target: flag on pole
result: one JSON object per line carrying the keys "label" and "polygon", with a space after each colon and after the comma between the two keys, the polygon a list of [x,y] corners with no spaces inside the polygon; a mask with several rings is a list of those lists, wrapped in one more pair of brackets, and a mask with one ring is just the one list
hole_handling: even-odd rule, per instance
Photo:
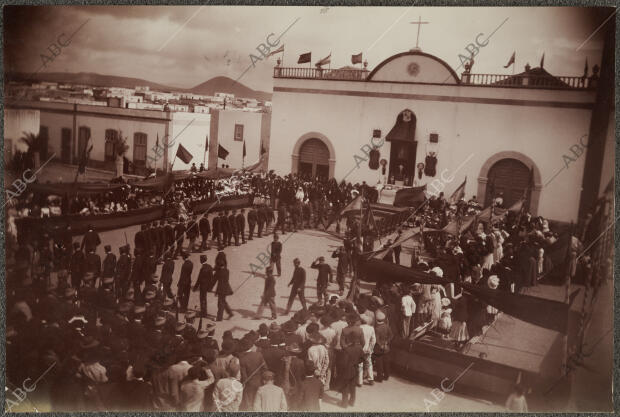
{"label": "flag on pole", "polygon": [[330,54],[324,58],[318,61],[315,65],[315,66],[320,67],[324,65],[329,64],[331,61],[331,51]]}
{"label": "flag on pole", "polygon": [[284,43],[281,47],[273,51],[267,55],[267,58],[279,53],[284,52]]}
{"label": "flag on pole", "polygon": [[463,183],[452,193],[449,200],[450,204],[455,204],[464,197],[465,193],[465,189],[467,178],[466,176],[465,179]]}
{"label": "flag on pole", "polygon": [[515,58],[516,52],[513,52],[513,53],[510,58],[508,62],[504,67],[504,68],[508,68],[511,65],[515,63]]}
{"label": "flag on pole", "polygon": [[362,210],[362,197],[363,196],[359,195],[355,198],[348,204],[335,216],[331,219],[325,228],[326,231],[332,223],[337,219],[349,212],[353,211]]}
{"label": "flag on pole", "polygon": [[88,149],[87,150],[85,145],[84,150],[84,151],[78,167],[78,171],[80,174],[84,174],[85,172],[86,167],[89,160],[90,154],[93,148],[93,147],[92,143]]}
{"label": "flag on pole", "polygon": [[298,64],[308,63],[311,62],[311,52],[310,52],[299,55]]}
{"label": "flag on pole", "polygon": [[218,158],[224,159],[228,156],[229,152],[229,151],[225,149],[222,145],[218,144]]}
{"label": "flag on pole", "polygon": [[363,54],[360,52],[359,54],[353,55],[352,54],[351,60],[352,64],[355,64],[362,63],[363,57],[362,59]]}
{"label": "flag on pole", "polygon": [[543,68],[544,67],[544,63],[545,53],[543,53],[540,63],[540,68]]}
{"label": "flag on pole", "polygon": [[243,142],[243,158],[247,157],[246,156],[246,145],[244,140]]}
{"label": "flag on pole", "polygon": [[263,143],[261,143],[260,154],[262,155],[266,153],[266,150]]}
{"label": "flag on pole", "polygon": [[209,148],[209,139],[208,135],[206,135],[205,144],[205,153]]}
{"label": "flag on pole", "polygon": [[179,147],[177,148],[176,157],[177,157],[182,160],[185,164],[187,164],[192,160],[193,156],[188,150],[184,148],[182,144],[179,144]]}
{"label": "flag on pole", "polygon": [[157,133],[156,140],[156,144],[155,149],[159,149],[159,142],[158,131]]}

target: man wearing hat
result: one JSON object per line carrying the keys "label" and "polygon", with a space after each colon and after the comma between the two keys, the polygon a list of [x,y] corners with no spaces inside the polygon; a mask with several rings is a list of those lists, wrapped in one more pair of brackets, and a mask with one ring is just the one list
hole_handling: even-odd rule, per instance
{"label": "man wearing hat", "polygon": [[106,244],[104,247],[105,255],[102,266],[102,278],[113,278],[116,274],[116,268],[117,260],[116,255],[112,253],[111,246]]}
{"label": "man wearing hat", "polygon": [[116,290],[117,298],[120,298],[128,289],[130,284],[131,264],[131,259],[129,253],[129,245],[119,247],[120,256],[116,265]]}
{"label": "man wearing hat", "polygon": [[222,245],[222,230],[221,215],[221,211],[216,214],[218,215],[213,217],[212,222],[212,238],[213,240],[217,240],[218,247],[221,251]]}
{"label": "man wearing hat", "polygon": [[275,289],[275,279],[273,276],[273,269],[270,265],[266,269],[266,274],[264,287],[264,291],[257,311],[255,319],[261,319],[263,312],[265,306],[269,306],[271,310],[271,320],[275,320],[277,317],[277,311],[275,301],[276,292]]}
{"label": "man wearing hat", "polygon": [[162,267],[161,278],[161,282],[163,290],[165,296],[171,299],[175,297],[172,291],[171,287],[173,280],[173,276],[175,265],[172,253],[168,251],[164,254],[165,258],[164,263]]}
{"label": "man wearing hat", "polygon": [[332,270],[330,266],[325,263],[325,259],[322,255],[311,264],[311,268],[318,270],[317,281],[317,298],[320,305],[327,301],[327,292],[328,282],[333,279]]}
{"label": "man wearing hat", "polygon": [[228,210],[224,210],[224,213],[220,212],[220,219],[222,231],[223,243],[224,246],[231,246],[232,230],[232,226],[229,219]]}
{"label": "man wearing hat", "polygon": [[261,384],[260,369],[264,369],[266,366],[265,360],[260,352],[253,351],[254,346],[251,340],[244,338],[240,341],[239,348],[240,353],[238,354],[241,376],[241,380],[244,384],[242,401],[240,409],[246,411],[251,411],[253,406],[256,393]]}
{"label": "man wearing hat", "polygon": [[171,220],[167,220],[165,226],[164,225],[165,245],[165,251],[168,252],[172,252],[174,248],[175,236],[175,231]]}
{"label": "man wearing hat", "polygon": [[245,229],[245,209],[241,208],[239,214],[237,214],[236,219],[237,232],[240,237],[243,244],[245,244],[246,243],[245,234],[244,235]]}
{"label": "man wearing hat", "polygon": [[348,254],[344,246],[340,246],[337,250],[332,253],[332,258],[338,258],[337,271],[337,275],[336,279],[339,287],[339,294],[342,296],[344,292],[345,282],[345,275],[348,269],[348,266],[350,262]]}
{"label": "man wearing hat", "polygon": [[81,248],[85,250],[85,252],[95,252],[97,248],[101,243],[100,237],[99,237],[98,233],[94,231],[94,227],[90,224],[88,226],[88,230],[85,234],[83,238]]}
{"label": "man wearing hat", "polygon": [[[250,207],[248,211],[247,217],[248,227],[248,240],[253,240],[253,237],[255,229],[258,219],[257,211],[254,207]],[[262,232],[262,227],[261,230]]]}
{"label": "man wearing hat", "polygon": [[356,395],[356,390],[359,365],[363,362],[363,350],[359,343],[356,343],[356,338],[354,334],[343,335],[344,339],[344,345],[342,354],[338,361],[338,375],[341,382],[340,391],[342,395],[340,406],[344,408],[355,405]]}
{"label": "man wearing hat", "polygon": [[202,251],[210,249],[208,242],[208,237],[211,231],[211,227],[208,218],[208,211],[203,214],[198,223],[198,226],[200,233],[202,239],[200,247]]}
{"label": "man wearing hat", "polygon": [[293,304],[295,298],[298,296],[302,305],[302,309],[305,310],[307,309],[306,305],[305,294],[306,273],[304,268],[300,266],[300,261],[298,257],[293,260],[294,266],[294,271],[293,276],[291,280],[287,286],[291,286],[291,290],[287,306],[285,315],[288,315]]}
{"label": "man wearing hat", "polygon": [[239,246],[239,231],[237,226],[236,217],[236,211],[234,208],[231,213],[228,217],[228,222],[230,226],[230,229],[229,240],[228,244],[231,245],[231,241],[234,237],[235,245],[235,246]]}
{"label": "man wearing hat", "polygon": [[71,258],[70,273],[71,271],[71,286],[75,289],[79,288],[82,282],[86,267],[85,262],[85,256],[78,242],[74,242],[73,247],[74,251]]}
{"label": "man wearing hat", "polygon": [[85,268],[86,272],[92,272],[96,280],[101,274],[101,260],[100,256],[96,253],[94,248],[90,247],[91,250],[87,252],[85,259]]}
{"label": "man wearing hat", "polygon": [[191,276],[193,269],[193,263],[189,258],[189,254],[183,250],[181,254],[184,260],[181,269],[179,280],[177,286],[177,293],[179,300],[181,313],[185,313],[187,310],[191,288]]}
{"label": "man wearing hat", "polygon": [[208,291],[212,290],[215,283],[213,276],[213,270],[211,266],[207,262],[207,255],[200,255],[201,268],[196,282],[193,288],[194,292],[199,290],[200,303],[201,309],[201,316],[207,318],[207,295]]}
{"label": "man wearing hat", "polygon": [[189,246],[188,251],[192,252],[196,251],[195,243],[199,233],[198,224],[196,220],[196,216],[194,213],[188,223],[187,228],[186,235],[189,241]]}
{"label": "man wearing hat", "polygon": [[144,281],[145,269],[145,260],[141,250],[136,248],[134,251],[134,259],[132,267],[131,276],[134,291],[134,295],[138,298],[141,293],[141,286]]}
{"label": "man wearing hat", "polygon": [[390,375],[390,346],[393,335],[389,325],[386,322],[386,315],[381,310],[377,310],[375,317],[376,321],[375,330],[375,338],[376,342],[373,351],[372,356],[374,360],[374,368],[377,372],[377,377],[374,381],[378,382],[387,381]]}
{"label": "man wearing hat", "polygon": [[175,239],[176,245],[175,258],[181,255],[186,229],[185,221],[182,217],[179,222],[177,224],[174,229],[175,233]]}
{"label": "man wearing hat", "polygon": [[271,245],[271,255],[270,266],[273,266],[275,264],[278,274],[278,276],[281,276],[281,260],[282,248],[283,250],[282,244],[279,240],[279,236],[274,231],[274,236]]}
{"label": "man wearing hat", "polygon": [[263,231],[265,224],[267,221],[267,215],[266,210],[264,207],[260,206],[257,210],[257,224],[258,228],[257,231],[257,235],[260,239],[262,237]]}

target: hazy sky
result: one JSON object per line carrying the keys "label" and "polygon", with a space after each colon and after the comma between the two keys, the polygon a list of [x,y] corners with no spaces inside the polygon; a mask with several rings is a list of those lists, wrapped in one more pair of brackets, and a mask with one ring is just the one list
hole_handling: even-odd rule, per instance
{"label": "hazy sky", "polygon": [[[291,25],[278,46],[285,43],[284,66],[295,66],[299,54],[311,51],[313,63],[332,52],[332,68],[350,65],[351,54],[363,52],[371,70],[385,59],[415,46],[417,27],[409,23],[419,18],[430,23],[421,26],[420,44],[423,51],[438,56],[461,74],[459,54],[467,55],[465,48],[481,32],[484,39],[497,29],[475,58],[474,73],[512,73],[511,69],[503,69],[512,52],[516,50],[516,72],[522,71],[525,64],[537,67],[544,51],[546,70],[555,75],[580,76],[587,56],[590,69],[600,62],[603,30],[599,30],[590,40],[583,44],[614,10],[608,9],[562,8],[521,8],[348,7],[269,7],[225,6],[53,6],[40,7],[5,6],[5,71],[35,72],[42,66],[41,54],[52,55],[46,48],[64,33],[60,40],[66,44],[66,37],[83,25],[60,54],[41,71],[56,72],[94,72],[102,74],[136,77],[176,87],[191,87],[221,74],[236,80],[251,64],[250,55],[273,32],[272,41]],[[248,87],[272,92],[272,75],[275,57],[257,62],[240,80]],[[615,17],[605,23],[612,25]]]}

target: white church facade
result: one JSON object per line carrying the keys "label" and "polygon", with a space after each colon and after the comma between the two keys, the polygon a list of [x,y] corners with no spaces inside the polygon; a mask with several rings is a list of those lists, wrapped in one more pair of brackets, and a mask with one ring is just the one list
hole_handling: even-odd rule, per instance
{"label": "white church facade", "polygon": [[[468,67],[460,76],[444,61],[419,49],[394,55],[381,63],[372,71],[349,69],[330,70],[275,67],[269,167],[281,175],[289,172],[332,177],[339,181],[391,184],[398,186],[418,186],[427,184],[427,192],[443,192],[448,196],[467,178],[465,195],[468,200],[474,194],[482,204],[490,199],[491,182],[497,194],[502,191],[506,204],[516,201],[528,187],[531,171],[533,175],[530,212],[564,222],[577,221],[584,170],[586,149],[597,93],[598,65],[590,77],[554,77],[542,68],[526,68],[525,72],[513,76],[505,75],[471,74]],[[613,165],[614,141],[612,120],[606,141],[606,163]],[[376,146],[369,156],[369,144]]]}

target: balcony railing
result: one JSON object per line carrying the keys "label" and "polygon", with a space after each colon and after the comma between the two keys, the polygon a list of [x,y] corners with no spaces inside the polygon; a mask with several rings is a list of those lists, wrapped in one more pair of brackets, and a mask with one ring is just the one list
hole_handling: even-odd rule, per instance
{"label": "balcony railing", "polygon": [[487,74],[472,74],[464,72],[461,77],[461,83],[471,85],[481,85],[507,87],[532,88],[580,89],[590,89],[595,87],[597,78],[593,76],[588,78],[570,76],[559,76],[537,75],[533,74],[523,75]]}
{"label": "balcony railing", "polygon": [[348,80],[355,81],[365,80],[369,74],[369,70],[357,69],[321,69],[313,68],[291,67],[287,68],[283,67],[274,67],[274,78],[314,79]]}

